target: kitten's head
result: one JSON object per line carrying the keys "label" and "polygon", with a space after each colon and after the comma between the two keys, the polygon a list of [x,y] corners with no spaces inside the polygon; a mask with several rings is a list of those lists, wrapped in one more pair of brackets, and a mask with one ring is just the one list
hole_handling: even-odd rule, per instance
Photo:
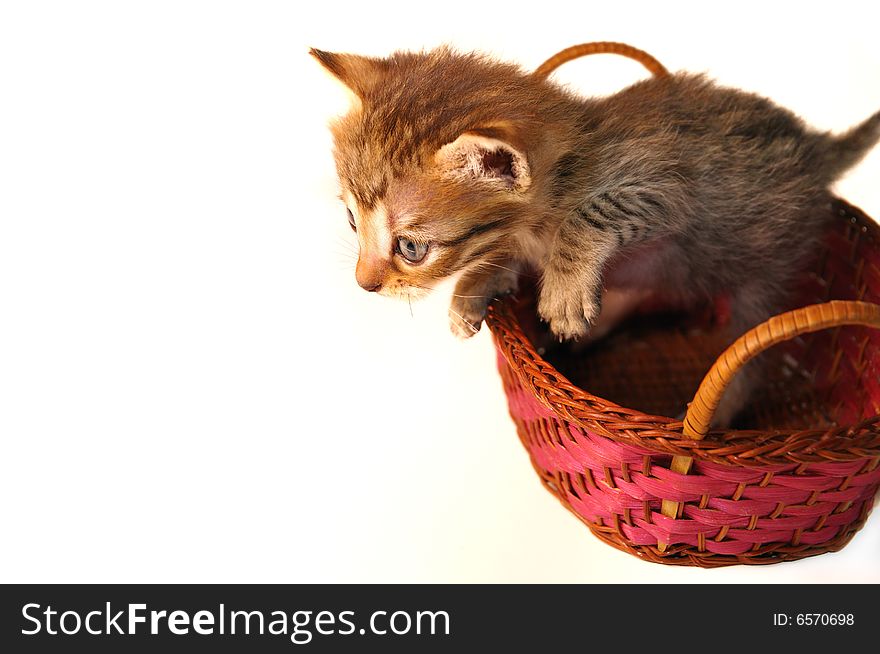
{"label": "kitten's head", "polygon": [[358,283],[367,290],[400,297],[418,297],[444,278],[508,251],[533,195],[538,141],[545,115],[542,107],[555,92],[545,83],[513,67],[473,54],[459,54],[443,48],[425,53],[396,53],[385,59],[311,50],[311,54],[353,93],[352,111],[332,124],[336,164],[349,221],[357,234],[360,250],[356,273]]}

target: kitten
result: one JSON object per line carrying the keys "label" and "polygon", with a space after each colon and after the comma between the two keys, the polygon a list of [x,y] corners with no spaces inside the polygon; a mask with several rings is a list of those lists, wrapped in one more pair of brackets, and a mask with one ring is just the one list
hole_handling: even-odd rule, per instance
{"label": "kitten", "polygon": [[[450,310],[452,331],[465,338],[477,332],[491,299],[516,290],[518,269],[527,264],[541,273],[538,312],[561,339],[577,339],[605,331],[647,297],[684,305],[721,296],[729,298],[731,338],[778,312],[792,274],[817,245],[830,197],[827,187],[880,139],[880,112],[840,137],[812,130],[790,112],[757,95],[718,86],[704,76],[682,73],[645,80],[605,98],[581,98],[541,77],[477,54],[460,54],[446,47],[423,53],[398,52],[385,59],[311,50],[311,54],[353,93],[354,108],[331,126],[335,144],[335,160],[351,225],[361,246],[355,276],[364,289],[398,297],[418,297],[450,275],[459,275]],[[746,401],[755,373],[737,376],[716,414],[716,424],[725,426]],[[603,294],[611,320],[600,321]]]}

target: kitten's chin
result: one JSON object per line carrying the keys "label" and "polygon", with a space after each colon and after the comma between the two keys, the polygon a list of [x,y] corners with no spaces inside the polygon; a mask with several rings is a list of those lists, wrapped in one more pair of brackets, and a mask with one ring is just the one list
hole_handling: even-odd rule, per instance
{"label": "kitten's chin", "polygon": [[395,288],[384,288],[379,291],[379,295],[406,301],[411,302],[423,299],[429,294],[431,289],[427,288],[406,286]]}

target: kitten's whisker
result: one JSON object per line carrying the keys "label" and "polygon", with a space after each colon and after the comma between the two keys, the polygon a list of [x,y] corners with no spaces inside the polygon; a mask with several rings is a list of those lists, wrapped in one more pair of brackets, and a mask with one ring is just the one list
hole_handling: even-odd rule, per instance
{"label": "kitten's whisker", "polygon": [[519,276],[534,279],[538,279],[538,276],[536,275],[521,271],[519,271],[488,261],[479,261],[473,264],[473,270],[479,269],[482,266],[490,266],[508,271],[514,273]]}
{"label": "kitten's whisker", "polygon": [[414,283],[409,283],[409,286],[430,292],[436,290],[432,287],[424,286]]}
{"label": "kitten's whisker", "polygon": [[336,244],[341,245],[348,250],[356,254],[359,250],[359,247],[348,238],[337,235],[336,238]]}
{"label": "kitten's whisker", "polygon": [[518,274],[518,272],[514,269],[497,264],[487,261],[483,263],[487,265],[493,266],[498,268]]}
{"label": "kitten's whisker", "polygon": [[479,331],[471,322],[466,319],[460,314],[454,310],[450,308],[449,311],[459,318],[462,322],[468,326],[475,334]]}

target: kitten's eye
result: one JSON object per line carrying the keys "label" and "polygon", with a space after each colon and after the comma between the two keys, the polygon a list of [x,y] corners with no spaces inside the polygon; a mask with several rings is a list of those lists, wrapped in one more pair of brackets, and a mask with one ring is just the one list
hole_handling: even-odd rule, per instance
{"label": "kitten's eye", "polygon": [[355,218],[352,211],[348,208],[346,207],[348,218],[349,223],[353,231],[357,232],[357,227]]}
{"label": "kitten's eye", "polygon": [[419,243],[405,237],[399,237],[397,243],[397,252],[409,262],[413,264],[421,262],[426,256],[428,249],[428,244],[424,243]]}

